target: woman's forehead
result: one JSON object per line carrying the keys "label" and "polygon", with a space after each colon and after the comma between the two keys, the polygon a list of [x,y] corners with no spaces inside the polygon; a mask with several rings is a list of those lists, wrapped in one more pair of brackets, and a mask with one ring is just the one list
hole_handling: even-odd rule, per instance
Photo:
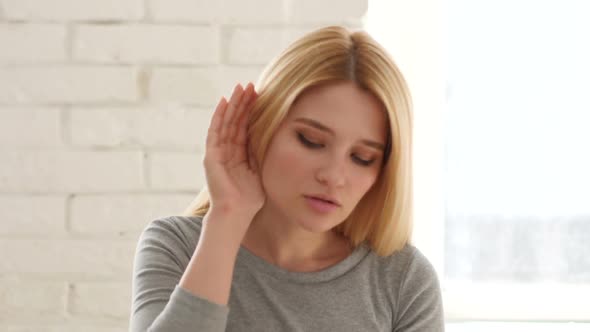
{"label": "woman's forehead", "polygon": [[369,92],[360,88],[352,82],[333,84],[313,88],[303,93],[293,105],[288,115],[288,121],[292,122],[302,118],[311,119],[335,131],[356,132],[360,134],[375,136],[384,136],[387,128],[387,117],[380,101]]}

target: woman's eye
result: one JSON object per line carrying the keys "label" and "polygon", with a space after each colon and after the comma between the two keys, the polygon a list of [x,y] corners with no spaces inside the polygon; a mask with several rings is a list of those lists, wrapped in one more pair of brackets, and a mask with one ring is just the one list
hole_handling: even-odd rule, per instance
{"label": "woman's eye", "polygon": [[353,160],[357,163],[362,166],[369,166],[376,160],[374,159],[367,160],[357,157],[359,156],[353,155],[352,156]]}
{"label": "woman's eye", "polygon": [[[318,143],[316,143],[310,140],[301,133],[297,133],[298,138],[302,144],[309,148],[316,149],[325,147],[324,146],[324,144]],[[374,163],[375,159],[366,160],[366,159],[361,158],[354,154],[351,156],[354,162],[362,166],[369,166]]]}
{"label": "woman's eye", "polygon": [[303,134],[299,133],[297,133],[298,137],[301,142],[301,143],[310,148],[320,148],[324,146],[323,144],[315,143],[306,138]]}

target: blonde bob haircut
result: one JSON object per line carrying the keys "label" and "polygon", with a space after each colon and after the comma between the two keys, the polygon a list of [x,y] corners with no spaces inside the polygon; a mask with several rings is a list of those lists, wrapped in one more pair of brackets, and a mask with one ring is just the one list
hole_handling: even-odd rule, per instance
{"label": "blonde bob haircut", "polygon": [[[263,165],[266,151],[277,129],[298,97],[306,90],[316,86],[345,81],[355,82],[359,87],[373,94],[382,104],[388,119],[388,136],[384,160],[378,178],[348,217],[332,230],[347,238],[354,247],[364,242],[380,256],[387,256],[401,249],[410,242],[412,230],[413,205],[412,170],[412,105],[407,85],[401,73],[387,52],[365,31],[351,31],[343,27],[331,26],[310,32],[294,42],[267,66],[257,84],[258,98],[252,108],[248,131],[250,148],[258,165]],[[185,211],[184,215],[204,217],[209,207],[209,194],[205,187]]]}

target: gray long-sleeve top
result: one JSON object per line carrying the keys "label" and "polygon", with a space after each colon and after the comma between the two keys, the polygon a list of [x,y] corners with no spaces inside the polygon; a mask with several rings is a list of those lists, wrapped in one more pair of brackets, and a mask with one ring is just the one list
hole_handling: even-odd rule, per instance
{"label": "gray long-sleeve top", "polygon": [[202,224],[201,217],[171,216],[152,221],[143,231],[138,242],[134,263],[132,289],[132,310],[130,320],[130,331],[199,331],[203,332],[216,331],[351,331],[383,331],[414,332],[445,331],[440,286],[432,265],[416,248],[410,245],[388,257],[379,257],[365,245],[357,247],[351,255],[336,264],[317,272],[292,272],[271,264],[240,246],[235,266],[228,306],[222,306],[192,294],[177,285],[196,247]]}

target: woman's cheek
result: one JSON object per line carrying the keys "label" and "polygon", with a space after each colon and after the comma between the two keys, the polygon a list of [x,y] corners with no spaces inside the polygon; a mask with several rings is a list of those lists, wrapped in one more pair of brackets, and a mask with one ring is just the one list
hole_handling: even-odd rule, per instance
{"label": "woman's cheek", "polygon": [[276,144],[272,145],[268,151],[265,162],[265,170],[268,176],[276,181],[283,183],[290,182],[290,180],[299,181],[302,179],[294,179],[293,176],[303,170],[306,157],[302,148],[284,141],[277,141]]}
{"label": "woman's cheek", "polygon": [[286,149],[282,151],[281,152],[281,157],[280,159],[284,167],[285,166],[290,171],[296,170],[296,167],[301,165],[304,160],[305,160],[305,156],[303,155],[299,149]]}
{"label": "woman's cheek", "polygon": [[362,183],[359,183],[358,188],[361,188],[362,192],[359,195],[359,199],[367,193],[375,183],[376,182],[378,178],[376,175],[372,174],[370,175],[365,175],[362,180]]}

